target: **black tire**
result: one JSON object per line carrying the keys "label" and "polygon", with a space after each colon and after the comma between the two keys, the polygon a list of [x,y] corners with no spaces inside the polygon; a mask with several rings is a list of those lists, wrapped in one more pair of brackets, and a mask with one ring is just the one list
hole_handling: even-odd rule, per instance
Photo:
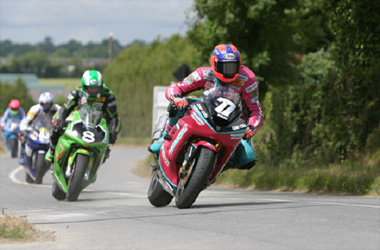
{"label": "black tire", "polygon": [[89,164],[89,156],[81,154],[77,154],[74,169],[71,178],[69,181],[67,196],[67,200],[70,201],[75,201],[77,200],[79,195],[82,190],[82,185],[84,180],[84,176]]}
{"label": "black tire", "polygon": [[52,195],[55,199],[60,200],[64,200],[66,197],[66,195],[64,191],[60,189],[60,188],[56,180],[54,180],[52,188]]}
{"label": "black tire", "polygon": [[37,154],[36,159],[34,164],[34,168],[36,173],[36,178],[35,183],[37,184],[41,184],[44,176],[47,171],[49,167],[49,165],[47,161],[45,159],[45,155],[43,154]]}
{"label": "black tire", "polygon": [[25,174],[26,178],[25,178],[27,183],[31,183],[30,184],[34,183],[34,181],[32,177],[26,172]]}
{"label": "black tire", "polygon": [[177,207],[181,209],[184,208],[190,208],[197,198],[200,193],[204,188],[207,183],[212,172],[215,159],[215,152],[207,148],[201,147],[197,161],[193,167],[190,177],[184,185],[178,185],[176,193],[176,197],[175,202]]}
{"label": "black tire", "polygon": [[11,150],[11,158],[16,158],[18,154],[18,140],[14,138],[10,138],[8,142]]}
{"label": "black tire", "polygon": [[153,206],[158,207],[162,207],[168,205],[172,201],[173,197],[173,196],[166,191],[164,189],[160,183],[159,182],[158,170],[154,170],[150,185],[148,191],[148,199]]}

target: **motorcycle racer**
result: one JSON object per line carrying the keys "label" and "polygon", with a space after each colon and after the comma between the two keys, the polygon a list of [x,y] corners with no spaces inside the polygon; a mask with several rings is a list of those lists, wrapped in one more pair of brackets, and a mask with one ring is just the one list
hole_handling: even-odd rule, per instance
{"label": "motorcycle racer", "polygon": [[[13,118],[17,118],[20,120],[24,119],[25,117],[25,113],[24,109],[20,106],[20,104],[19,100],[15,99],[13,99],[9,102],[8,106],[0,120],[0,128],[3,132],[6,125],[8,119]],[[8,148],[8,138],[4,138],[7,148]]]}
{"label": "motorcycle racer", "polygon": [[232,89],[241,95],[243,102],[243,114],[242,118],[247,121],[248,125],[245,137],[240,143],[229,163],[225,166],[224,170],[229,168],[246,169],[250,169],[255,165],[256,159],[251,138],[254,136],[264,121],[264,115],[259,100],[259,89],[255,74],[247,67],[241,64],[241,58],[240,53],[234,45],[230,44],[220,44],[215,47],[210,59],[211,67],[201,67],[197,69],[184,79],[179,82],[171,84],[167,89],[165,95],[170,102],[168,109],[169,115],[168,123],[163,136],[147,149],[152,152],[158,152],[161,146],[165,136],[183,115],[186,108],[189,104],[183,96],[200,89],[208,90],[216,86],[222,86],[227,90]]}
{"label": "motorcycle racer", "polygon": [[25,145],[26,139],[31,130],[31,126],[39,119],[45,119],[51,121],[55,114],[60,108],[60,106],[54,103],[54,99],[53,95],[49,92],[45,92],[39,95],[39,103],[32,106],[29,110],[25,118],[21,121],[20,126],[20,131],[21,129],[20,135],[21,149],[19,161],[19,165],[24,165],[24,161]]}
{"label": "motorcycle racer", "polygon": [[23,108],[19,106],[21,105],[20,104],[19,100],[15,99],[14,99],[9,102],[8,107],[1,118],[0,123],[0,129],[3,131],[6,124],[6,122],[9,117],[13,117],[16,116],[20,118],[21,119],[25,118],[25,112]]}
{"label": "motorcycle racer", "polygon": [[[56,116],[58,118],[53,120],[54,127],[51,136],[51,142],[49,150],[45,158],[52,164],[56,145],[65,125],[65,120],[74,109],[75,108],[79,109],[85,106],[92,106],[101,109],[109,127],[109,140],[110,144],[114,144],[121,129],[121,122],[118,117],[115,95],[104,83],[101,73],[95,70],[88,70],[84,72],[82,79],[81,86],[71,91],[65,103]],[[106,158],[108,158],[110,150],[107,148]]]}

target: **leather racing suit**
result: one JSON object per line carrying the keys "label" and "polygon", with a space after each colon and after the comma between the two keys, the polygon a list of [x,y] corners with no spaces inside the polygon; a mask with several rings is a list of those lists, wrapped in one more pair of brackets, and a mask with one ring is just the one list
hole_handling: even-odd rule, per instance
{"label": "leather racing suit", "polygon": [[41,104],[34,104],[29,110],[25,118],[21,121],[20,125],[21,135],[20,137],[21,147],[19,163],[24,166],[24,162],[25,146],[26,138],[31,130],[31,126],[39,119],[41,119],[51,121],[56,113],[60,108],[61,107],[57,104],[53,104],[48,113],[44,112],[42,107]]}
{"label": "leather racing suit", "polygon": [[[121,129],[121,122],[118,117],[117,109],[116,104],[116,99],[114,94],[109,88],[104,85],[101,91],[101,96],[92,102],[87,99],[83,93],[80,86],[71,91],[65,103],[58,113],[57,120],[57,124],[63,123],[65,120],[74,109],[75,108],[79,109],[84,106],[90,105],[92,106],[101,107],[104,116],[106,120],[109,127],[110,134],[115,138],[113,139],[110,138],[110,143],[114,144],[116,139],[117,133],[119,133]],[[57,139],[53,142],[54,146],[57,142],[59,135],[56,139],[52,134],[52,140]]]}
{"label": "leather racing suit", "polygon": [[[103,85],[100,97],[92,101],[87,98],[82,91],[82,87],[78,87],[72,90],[63,106],[60,110],[58,114],[53,121],[54,126],[53,130],[51,134],[51,142],[50,149],[47,155],[46,159],[48,160],[53,154],[56,145],[60,136],[63,131],[65,120],[69,115],[75,108],[80,109],[81,107],[89,105],[99,107],[103,111],[103,115],[106,120],[108,127],[110,135],[110,144],[114,144],[116,140],[117,136],[121,129],[121,122],[118,117],[117,109],[116,104],[116,99],[114,93],[107,87]],[[108,147],[105,158],[106,160],[109,156],[110,150]]]}
{"label": "leather racing suit", "polygon": [[[211,67],[201,67],[193,72],[182,81],[174,83],[167,88],[165,95],[169,101],[176,97],[182,97],[194,91],[201,89],[208,90],[212,88],[217,84],[221,84],[227,88],[233,88],[233,90],[241,95],[243,102],[243,113],[242,117],[253,129],[253,133],[254,135],[263,123],[264,119],[264,114],[259,101],[259,89],[255,74],[246,66],[241,65],[240,68],[239,75],[235,82],[228,84],[221,83],[215,76]],[[252,168],[254,166],[257,159],[254,155],[254,150],[251,138],[243,139],[235,151],[235,155],[231,158],[229,163],[225,166],[224,170],[229,168],[248,169]],[[183,113],[179,112],[174,116],[169,112],[169,121],[167,127],[168,132],[175,123],[176,123]]]}

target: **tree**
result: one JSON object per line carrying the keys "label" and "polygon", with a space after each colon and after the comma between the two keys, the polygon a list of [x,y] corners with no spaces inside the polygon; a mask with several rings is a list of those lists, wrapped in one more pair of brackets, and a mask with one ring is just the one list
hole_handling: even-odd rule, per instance
{"label": "tree", "polygon": [[45,71],[47,66],[48,66],[48,60],[47,55],[43,52],[35,51],[31,51],[17,58],[13,59],[12,65],[14,72],[29,73],[34,73],[38,75],[38,76],[42,76]]}
{"label": "tree", "polygon": [[380,76],[380,2],[368,0],[359,1],[351,0],[340,0],[338,1],[324,1],[324,10],[328,17],[335,36],[334,46],[332,51],[334,59],[339,69],[339,77],[335,82],[331,82],[330,88],[340,95],[333,97],[340,100],[344,104],[341,109],[336,111],[344,115],[345,119],[339,122],[347,128],[347,134],[350,138],[344,146],[344,151],[348,152],[358,148],[362,150],[370,133],[380,125],[380,84],[379,80]]}
{"label": "tree", "polygon": [[10,40],[6,40],[4,41],[0,41],[0,57],[7,57],[9,55],[13,53],[14,47],[11,41]]}
{"label": "tree", "polygon": [[4,112],[8,106],[9,102],[13,99],[19,99],[21,106],[25,109],[26,113],[27,111],[34,103],[32,97],[28,94],[28,90],[24,82],[20,79],[18,79],[15,85],[0,82],[1,95],[0,96],[0,112]]}
{"label": "tree", "polygon": [[[233,1],[225,0],[214,1],[210,0],[197,0],[195,6],[198,18],[193,24],[193,29],[189,31],[189,37],[202,52],[205,60],[207,60],[214,46],[221,43],[234,43],[241,52],[243,63],[253,69],[260,81],[262,94],[266,89],[268,83],[278,86],[293,82],[296,76],[294,69],[296,61],[295,53],[302,54],[308,51],[316,51],[322,46],[326,46],[331,38],[328,31],[327,20],[323,18],[321,11],[321,5],[319,1],[275,0],[237,0]],[[317,31],[317,35],[309,30]]]}
{"label": "tree", "polygon": [[200,65],[200,55],[196,47],[192,46],[187,38],[182,38],[178,35],[174,35],[165,41],[155,40],[150,46],[137,41],[118,55],[106,69],[104,73],[105,82],[116,95],[119,115],[123,123],[122,136],[133,137],[146,137],[150,136],[151,130],[151,125],[147,126],[152,120],[153,90],[153,86],[168,86],[171,82],[176,80],[173,75],[179,66],[186,64],[193,69]]}
{"label": "tree", "polygon": [[37,46],[39,50],[44,52],[48,54],[51,53],[53,53],[55,49],[54,45],[52,41],[52,38],[48,36],[47,36],[42,43],[37,44]]}

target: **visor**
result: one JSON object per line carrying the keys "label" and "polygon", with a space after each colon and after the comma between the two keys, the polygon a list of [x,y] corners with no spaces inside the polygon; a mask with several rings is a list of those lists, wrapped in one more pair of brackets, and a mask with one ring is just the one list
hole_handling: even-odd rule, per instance
{"label": "visor", "polygon": [[[99,86],[84,86],[84,89],[87,94],[91,97],[97,97],[98,93],[99,95],[101,91],[101,87]],[[91,90],[93,91],[89,91],[89,87]]]}
{"label": "visor", "polygon": [[215,64],[215,70],[219,73],[223,74],[224,75],[231,75],[232,78],[235,74],[239,73],[240,63],[238,62],[222,62],[216,61]]}
{"label": "visor", "polygon": [[52,107],[52,103],[46,103],[42,104],[43,108],[46,109],[46,110],[51,108]]}

